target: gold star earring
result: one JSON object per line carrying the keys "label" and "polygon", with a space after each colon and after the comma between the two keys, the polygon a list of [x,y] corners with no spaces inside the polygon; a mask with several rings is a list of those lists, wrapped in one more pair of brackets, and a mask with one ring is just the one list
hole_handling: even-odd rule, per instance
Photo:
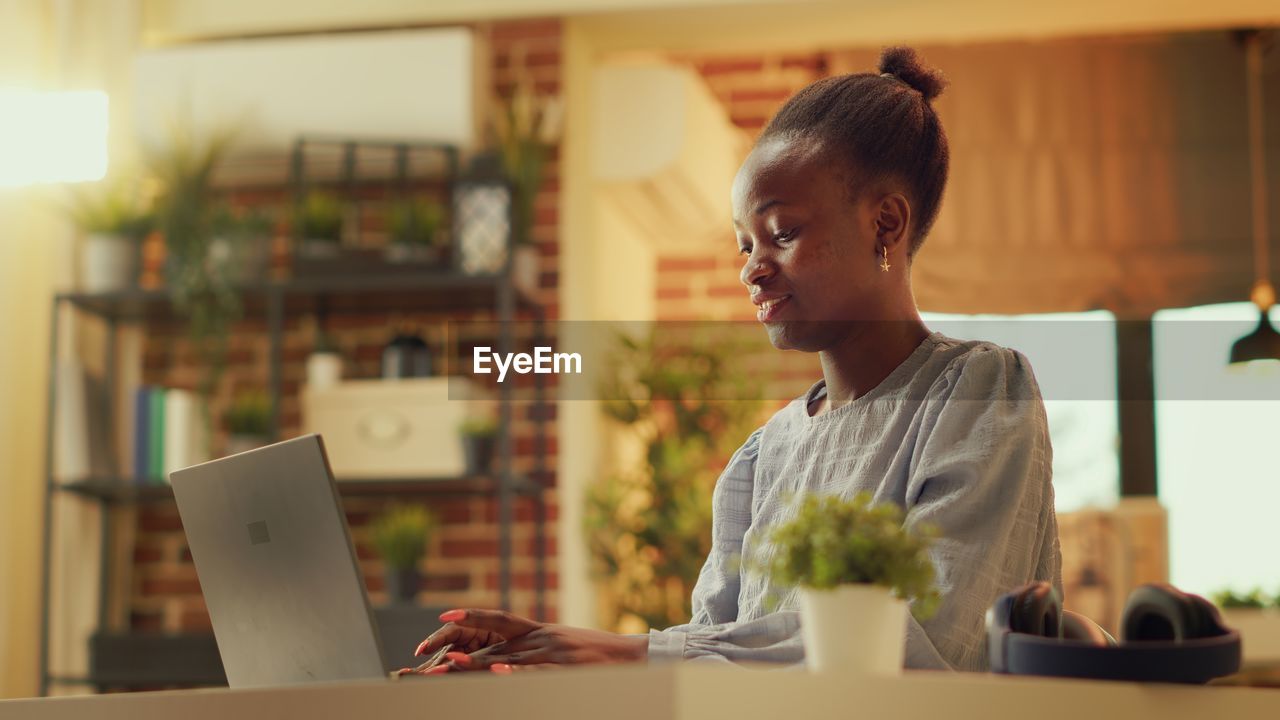
{"label": "gold star earring", "polygon": [[887,272],[891,267],[888,261],[887,252],[887,246],[882,245],[883,258],[883,262],[880,266],[883,272]]}

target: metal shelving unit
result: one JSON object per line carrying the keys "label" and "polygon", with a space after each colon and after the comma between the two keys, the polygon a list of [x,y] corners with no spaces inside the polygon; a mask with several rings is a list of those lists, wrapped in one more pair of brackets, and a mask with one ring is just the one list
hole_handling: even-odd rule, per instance
{"label": "metal shelving unit", "polygon": [[[273,404],[272,437],[278,439],[282,378],[282,343],[285,316],[321,310],[328,315],[367,314],[422,310],[453,312],[469,310],[491,312],[498,331],[497,343],[501,352],[509,352],[517,312],[533,317],[535,338],[545,337],[545,311],[536,301],[522,296],[512,284],[509,252],[505,271],[492,275],[467,275],[451,270],[262,283],[241,288],[245,318],[264,319],[269,340],[269,394]],[[528,477],[517,477],[513,470],[512,406],[514,389],[508,383],[499,387],[500,431],[496,469],[488,476],[340,482],[340,491],[345,497],[402,495],[427,498],[496,497],[498,502],[500,605],[510,608],[513,505],[516,497],[530,498],[534,507],[537,617],[545,617],[546,556],[544,491],[547,408],[545,380],[536,374],[534,468]],[[50,684],[102,685],[97,679],[59,675],[49,667],[51,574],[54,497],[63,493],[99,504],[102,516],[98,624],[99,631],[108,627],[108,588],[112,574],[112,507],[172,501],[172,490],[166,486],[141,486],[122,476],[119,460],[111,457],[113,471],[106,476],[59,483],[53,476],[55,417],[58,390],[55,373],[49,373],[44,526],[42,538],[41,695],[47,695]],[[51,369],[59,361],[59,328],[64,311],[98,318],[106,327],[105,377],[114,379],[118,336],[122,325],[177,322],[172,296],[164,290],[128,290],[103,294],[64,293],[54,296],[49,356]],[[107,383],[107,407],[119,407],[111,381]],[[153,676],[146,684],[157,685]]]}

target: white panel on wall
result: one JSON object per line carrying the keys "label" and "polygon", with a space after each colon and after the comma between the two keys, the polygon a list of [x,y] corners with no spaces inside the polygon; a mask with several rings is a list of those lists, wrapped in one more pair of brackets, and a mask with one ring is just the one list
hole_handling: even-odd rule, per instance
{"label": "white panel on wall", "polygon": [[368,138],[423,139],[470,146],[475,134],[476,57],[473,33],[464,27],[436,29],[226,41],[149,50],[139,54],[135,62],[135,109],[140,138],[147,143],[164,143],[178,122],[201,135],[233,126],[237,129],[236,146],[243,151],[285,150],[299,134]]}

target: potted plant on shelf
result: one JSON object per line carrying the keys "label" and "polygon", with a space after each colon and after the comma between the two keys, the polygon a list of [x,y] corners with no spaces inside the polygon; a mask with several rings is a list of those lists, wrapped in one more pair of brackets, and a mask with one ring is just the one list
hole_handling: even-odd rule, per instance
{"label": "potted plant on shelf", "polygon": [[214,181],[215,172],[226,156],[235,137],[235,130],[225,129],[200,137],[186,124],[173,127],[166,145],[146,147],[148,166],[157,190],[155,206],[156,227],[163,240],[164,254],[163,275],[179,314],[187,320],[187,332],[205,371],[198,389],[203,398],[211,398],[221,376],[232,326],[242,313],[241,299],[228,276],[227,268],[214,263],[211,256],[212,245],[224,207]]}
{"label": "potted plant on shelf", "polygon": [[302,201],[295,209],[293,230],[294,236],[298,241],[298,254],[304,258],[326,259],[335,257],[339,254],[344,220],[344,208],[342,202],[334,195],[318,191],[312,191],[305,196]]}
{"label": "potted plant on shelf", "polygon": [[491,473],[498,432],[498,423],[490,418],[471,418],[460,424],[459,431],[462,441],[467,475],[485,475]]}
{"label": "potted plant on shelf", "polygon": [[1226,625],[1238,631],[1248,644],[1250,656],[1256,658],[1280,658],[1280,593],[1270,597],[1258,587],[1246,593],[1238,593],[1228,589],[1212,594],[1212,600],[1221,610],[1222,619]]}
{"label": "potted plant on shelf", "polygon": [[907,601],[913,601],[912,611],[920,620],[931,615],[939,599],[934,583],[934,569],[928,550],[936,531],[927,527],[910,530],[903,527],[903,510],[892,503],[873,505],[870,493],[860,493],[849,499],[811,495],[802,498],[794,518],[769,532],[768,555],[762,567],[776,585],[800,587],[801,624],[807,664],[815,672],[865,672],[896,675],[902,668],[907,622]]}
{"label": "potted plant on shelf", "polygon": [[403,200],[392,205],[389,216],[389,243],[386,250],[386,260],[396,263],[422,263],[441,264],[444,234],[441,230],[444,217],[444,207],[434,200]]}
{"label": "potted plant on shelf", "polygon": [[377,518],[372,525],[372,541],[385,566],[384,582],[389,600],[395,603],[413,603],[421,581],[419,563],[424,555],[431,535],[437,524],[436,519],[423,506],[394,506]]}
{"label": "potted plant on shelf", "polygon": [[141,244],[154,225],[154,218],[150,209],[144,202],[136,182],[116,180],[99,189],[73,191],[69,210],[72,220],[83,234],[83,244],[80,256],[80,287],[84,292],[97,293],[126,289],[136,285],[141,255]]}
{"label": "potted plant on shelf", "polygon": [[270,215],[260,210],[233,210],[229,208],[220,208],[215,217],[209,252],[211,271],[224,276],[232,283],[245,285],[264,281],[267,277],[271,258],[272,220]]}
{"label": "potted plant on shelf", "polygon": [[228,435],[225,454],[230,455],[262,447],[270,443],[270,436],[272,417],[271,401],[265,392],[259,390],[243,391],[236,396],[223,416]]}
{"label": "potted plant on shelf", "polygon": [[511,98],[506,102],[500,102],[498,112],[494,116],[492,128],[504,173],[512,187],[512,228],[514,251],[512,262],[512,280],[516,287],[527,294],[533,294],[538,289],[539,273],[538,251],[533,238],[536,199],[544,180],[544,168],[560,136],[563,111],[562,99],[558,96],[538,97],[527,77],[520,77],[515,85]]}

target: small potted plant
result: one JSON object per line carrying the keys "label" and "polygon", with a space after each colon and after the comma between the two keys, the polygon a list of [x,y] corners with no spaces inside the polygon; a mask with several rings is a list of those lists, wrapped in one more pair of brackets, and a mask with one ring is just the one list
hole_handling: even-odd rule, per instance
{"label": "small potted plant", "polygon": [[467,475],[485,475],[491,473],[498,432],[497,422],[490,418],[469,418],[460,425],[459,431],[462,441]]}
{"label": "small potted plant", "polygon": [[295,211],[293,232],[299,243],[299,254],[308,258],[331,258],[339,255],[344,218],[343,204],[332,194],[316,191],[307,194]]}
{"label": "small potted plant", "polygon": [[1280,657],[1280,593],[1270,597],[1258,587],[1246,593],[1238,593],[1228,589],[1212,594],[1212,600],[1221,610],[1222,619],[1226,625],[1238,631],[1248,644],[1250,657],[1259,658],[1271,658]]}
{"label": "small potted plant", "polygon": [[252,390],[238,394],[223,416],[228,435],[226,454],[231,455],[261,447],[270,443],[270,435],[272,416],[271,400],[264,391]]}
{"label": "small potted plant", "polygon": [[807,665],[815,672],[860,672],[895,674],[901,671],[907,625],[907,601],[913,601],[913,613],[920,619],[931,615],[939,599],[934,584],[934,569],[928,550],[936,531],[928,527],[909,531],[903,527],[903,511],[894,504],[872,505],[871,495],[861,492],[850,499],[814,495],[804,496],[793,519],[775,528],[769,535],[771,553],[764,562],[764,570],[776,585],[800,587],[801,623]]}
{"label": "small potted plant", "polygon": [[80,286],[83,291],[93,293],[125,289],[136,285],[140,262],[142,242],[154,226],[154,217],[132,182],[116,181],[98,190],[73,192],[70,210],[71,218],[84,235],[82,250],[80,256]]}
{"label": "small potted plant", "polygon": [[437,524],[436,519],[422,506],[394,506],[376,519],[372,525],[372,541],[385,566],[384,580],[388,598],[394,603],[413,603],[421,581],[419,562],[424,555],[431,535]]}
{"label": "small potted plant", "polygon": [[265,281],[270,265],[272,222],[270,216],[263,211],[253,210],[233,210],[223,206],[216,211],[212,227],[213,236],[209,248],[210,271],[222,273],[229,282],[244,285]]}
{"label": "small potted plant", "polygon": [[444,217],[444,208],[440,203],[431,200],[399,201],[392,206],[389,217],[390,238],[385,255],[388,261],[398,263],[420,262],[438,264],[442,262],[442,255],[444,235],[441,231]]}

